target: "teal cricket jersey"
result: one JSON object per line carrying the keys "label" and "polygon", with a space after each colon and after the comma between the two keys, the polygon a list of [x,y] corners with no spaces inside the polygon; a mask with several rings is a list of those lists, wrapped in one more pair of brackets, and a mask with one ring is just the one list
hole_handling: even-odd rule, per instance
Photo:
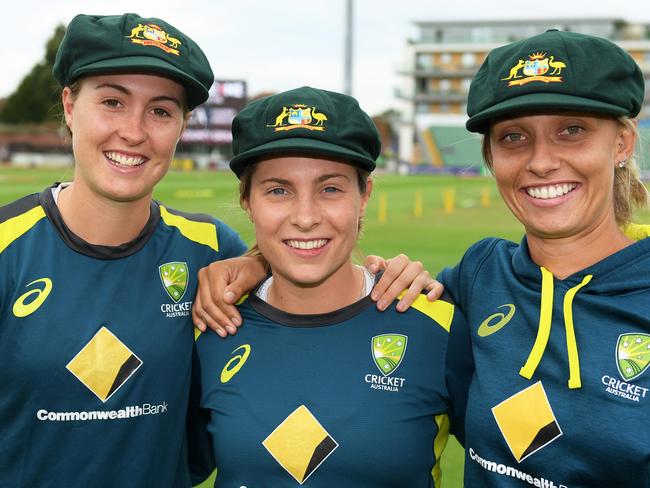
{"label": "teal cricket jersey", "polygon": [[441,280],[467,318],[466,353],[453,355],[457,360],[471,358],[475,364],[475,372],[469,383],[465,436],[465,485],[469,487],[529,487],[557,488],[596,487],[638,488],[650,487],[650,354],[650,239],[644,239],[563,280],[559,280],[531,260],[525,238],[519,245],[501,239],[486,239],[470,248],[457,267],[442,272]]}
{"label": "teal cricket jersey", "polygon": [[182,214],[152,201],[150,218],[137,239],[117,247],[91,245],[74,235],[64,224],[48,187],[40,194],[30,195],[0,209],[0,434],[0,487],[188,487],[190,483],[186,457],[185,424],[191,372],[193,337],[190,310],[197,286],[197,270],[215,260],[240,254],[245,247],[236,234],[224,224],[206,216]]}
{"label": "teal cricket jersey", "polygon": [[201,383],[200,406],[204,409],[218,471],[215,487],[355,487],[440,487],[440,458],[448,436],[448,397],[445,381],[445,360],[448,332],[462,318],[448,302],[429,303],[424,296],[419,297],[411,309],[402,314],[392,308],[382,313],[368,297],[340,310],[320,315],[292,315],[276,309],[252,294],[239,307],[245,324],[235,336],[224,341],[212,333],[201,334],[195,342]]}

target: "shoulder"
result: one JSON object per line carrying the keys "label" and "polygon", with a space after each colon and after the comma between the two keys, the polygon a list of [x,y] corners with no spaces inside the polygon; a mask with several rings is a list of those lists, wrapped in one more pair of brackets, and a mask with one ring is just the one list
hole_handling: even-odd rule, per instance
{"label": "shoulder", "polygon": [[430,325],[436,325],[448,332],[454,319],[455,311],[456,307],[451,300],[444,296],[437,300],[432,302],[427,299],[426,295],[420,294],[416,299],[411,306],[412,313],[416,313],[426,316]]}
{"label": "shoulder", "polygon": [[176,228],[186,238],[196,243],[210,247],[215,251],[230,256],[235,256],[241,254],[245,249],[245,245],[236,232],[226,224],[211,216],[199,213],[189,213],[170,208],[159,202],[161,220],[164,226]]}
{"label": "shoulder", "polygon": [[45,212],[40,203],[38,194],[32,194],[15,201],[7,205],[0,207],[0,253],[13,242],[31,229],[39,221],[46,216]]}

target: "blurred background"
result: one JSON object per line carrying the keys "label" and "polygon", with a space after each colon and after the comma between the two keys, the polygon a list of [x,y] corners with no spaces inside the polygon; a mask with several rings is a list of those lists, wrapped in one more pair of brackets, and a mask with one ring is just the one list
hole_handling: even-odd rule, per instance
{"label": "blurred background", "polygon": [[[351,0],[199,1],[89,1],[43,2],[24,0],[3,5],[3,27],[0,45],[0,205],[73,176],[73,163],[69,144],[61,128],[60,90],[50,72],[55,53],[69,20],[78,13],[115,14],[134,11],[143,16],[160,17],[172,23],[203,46],[216,76],[209,101],[196,109],[180,144],[170,173],[157,188],[155,197],[180,210],[213,214],[235,228],[248,242],[252,242],[252,228],[237,204],[237,179],[227,171],[231,143],[230,127],[233,117],[252,99],[304,85],[308,85],[353,94],[377,123],[384,147],[360,245],[361,252],[392,256],[401,252],[423,262],[433,275],[446,265],[454,264],[470,244],[485,236],[499,236],[519,241],[523,230],[503,205],[492,179],[483,169],[479,137],[464,130],[466,100],[471,78],[491,48],[554,28],[601,36],[613,40],[632,55],[646,76],[646,102],[638,119],[641,133],[639,163],[646,178],[650,178],[650,8],[645,1],[608,2],[547,0],[543,2],[499,1],[436,2],[421,0]],[[452,439],[443,458],[443,478],[445,487],[462,487],[462,449]],[[650,215],[642,211],[636,219],[648,223]]]}

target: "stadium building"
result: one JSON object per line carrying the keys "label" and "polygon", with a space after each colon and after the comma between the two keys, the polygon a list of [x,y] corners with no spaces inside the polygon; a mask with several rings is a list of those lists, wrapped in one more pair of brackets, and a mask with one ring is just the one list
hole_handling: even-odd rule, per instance
{"label": "stadium building", "polygon": [[[399,161],[408,164],[411,171],[452,171],[479,170],[482,165],[479,137],[465,130],[467,96],[471,80],[490,50],[496,47],[541,33],[550,28],[573,31],[608,38],[629,52],[642,69],[646,82],[645,103],[639,117],[645,149],[641,154],[650,155],[650,24],[631,23],[615,18],[591,19],[555,19],[472,21],[414,22],[418,32],[417,38],[408,41],[401,67],[397,70],[403,83],[396,93],[400,100],[401,118],[399,124]],[[650,168],[650,164],[645,160],[645,169]]]}

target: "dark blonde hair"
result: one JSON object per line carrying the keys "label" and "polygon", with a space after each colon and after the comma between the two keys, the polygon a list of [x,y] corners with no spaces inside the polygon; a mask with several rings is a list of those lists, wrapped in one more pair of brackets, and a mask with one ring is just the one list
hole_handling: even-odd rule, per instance
{"label": "dark blonde hair", "polygon": [[[250,197],[252,177],[258,162],[247,165],[239,177],[240,181],[239,186],[239,202],[242,209],[246,210],[246,202]],[[357,182],[361,195],[365,194],[367,190],[367,182],[370,172],[357,166],[354,166],[357,176]],[[257,256],[262,255],[256,242],[242,255],[247,256]],[[362,226],[362,222],[360,219],[358,232],[361,232]]]}
{"label": "dark blonde hair", "polygon": [[[635,210],[646,207],[648,203],[648,191],[641,180],[635,155],[636,147],[628,157],[625,166],[616,165],[614,175],[614,208],[616,221],[621,227],[629,223]],[[483,136],[481,151],[486,167],[494,174],[490,142],[490,131],[489,128]],[[615,119],[618,124],[634,133],[636,141],[639,141],[639,132],[634,120],[624,116]]]}

